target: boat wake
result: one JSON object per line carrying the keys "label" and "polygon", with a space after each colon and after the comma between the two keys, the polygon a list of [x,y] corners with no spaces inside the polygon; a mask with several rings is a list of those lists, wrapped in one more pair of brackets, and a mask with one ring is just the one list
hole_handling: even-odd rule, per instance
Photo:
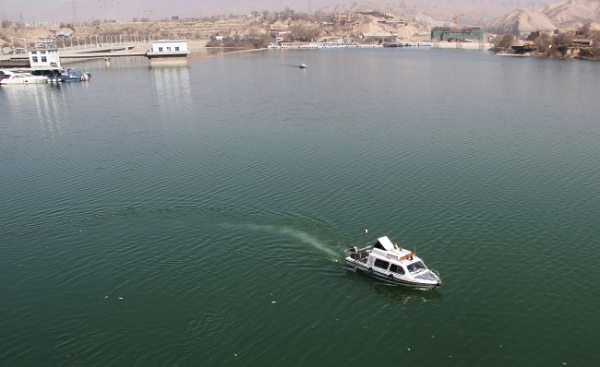
{"label": "boat wake", "polygon": [[332,257],[337,260],[342,254],[335,251],[322,242],[318,239],[305,232],[295,229],[287,227],[282,226],[264,225],[255,225],[253,224],[244,226],[250,229],[266,230],[289,236],[301,241],[306,244],[310,245],[316,249]]}
{"label": "boat wake", "polygon": [[308,234],[308,233],[289,228],[283,228],[279,230],[282,233],[287,234],[305,243],[310,245],[319,250],[337,259],[340,255],[323,243],[316,238]]}

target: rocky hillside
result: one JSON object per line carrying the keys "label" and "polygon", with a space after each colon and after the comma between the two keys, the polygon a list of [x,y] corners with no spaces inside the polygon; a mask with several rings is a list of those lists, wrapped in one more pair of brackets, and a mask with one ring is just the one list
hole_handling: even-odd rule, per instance
{"label": "rocky hillside", "polygon": [[543,6],[539,11],[547,16],[555,22],[559,28],[569,28],[573,29],[578,28],[587,23],[600,21],[600,1],[594,0],[563,0],[561,1]]}
{"label": "rocky hillside", "polygon": [[[18,47],[23,47],[23,40],[29,40],[28,43],[33,43],[38,38],[54,38],[60,32],[66,32],[73,35],[73,42],[86,42],[83,37],[107,37],[132,36],[136,35],[148,39],[186,39],[190,40],[207,39],[212,35],[218,34],[225,35],[243,35],[253,28],[252,22],[244,19],[222,19],[214,22],[158,22],[136,23],[104,23],[96,25],[78,26],[71,28],[49,27],[12,27],[0,29],[0,46],[11,46],[10,39],[14,38],[13,43]],[[87,42],[91,42],[89,38]]]}
{"label": "rocky hillside", "polygon": [[486,29],[494,33],[503,34],[511,34],[518,35],[527,34],[536,31],[554,31],[557,27],[554,21],[544,14],[535,11],[531,9],[516,9],[502,17],[499,18],[487,24]]}
{"label": "rocky hillside", "polygon": [[325,7],[319,10],[326,13],[349,12],[365,12],[374,11],[409,14],[420,20],[425,21],[431,26],[449,25],[453,23],[453,15],[462,14],[458,22],[464,25],[481,26],[493,19],[500,17],[516,8],[526,6],[532,7],[536,4],[546,4],[553,0],[506,0],[502,1],[492,0],[415,0],[393,1],[368,0],[359,2],[349,2]]}
{"label": "rocky hillside", "polygon": [[521,8],[514,10],[509,13],[490,22],[486,25],[486,29],[491,32],[498,33],[510,33],[516,35],[521,35],[529,33],[533,31],[553,30],[555,29],[570,30],[578,29],[585,24],[593,22],[600,22],[600,1],[596,0],[563,0],[539,7],[531,8]]}

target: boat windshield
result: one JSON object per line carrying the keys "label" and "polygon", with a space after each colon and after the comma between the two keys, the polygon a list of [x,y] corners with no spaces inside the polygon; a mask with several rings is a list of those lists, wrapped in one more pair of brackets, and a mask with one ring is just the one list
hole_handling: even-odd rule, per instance
{"label": "boat windshield", "polygon": [[425,270],[426,268],[424,264],[420,261],[418,261],[408,265],[407,268],[410,273],[413,274],[422,270]]}

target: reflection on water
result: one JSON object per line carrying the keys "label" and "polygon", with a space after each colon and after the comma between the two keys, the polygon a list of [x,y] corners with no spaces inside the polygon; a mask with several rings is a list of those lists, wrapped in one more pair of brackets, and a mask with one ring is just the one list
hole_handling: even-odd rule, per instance
{"label": "reflection on water", "polygon": [[69,121],[60,117],[64,107],[64,100],[61,88],[54,85],[50,85],[45,88],[36,88],[36,92],[33,95],[35,106],[42,131],[46,132],[52,135],[61,129],[61,124]]}
{"label": "reflection on water", "polygon": [[429,290],[420,290],[408,288],[400,285],[396,285],[382,282],[366,276],[363,274],[356,274],[348,270],[348,275],[353,277],[356,276],[356,280],[368,284],[372,292],[372,293],[380,295],[382,299],[390,302],[389,307],[403,306],[411,302],[420,302],[443,301],[443,296],[437,289]]}
{"label": "reflection on water", "polygon": [[[109,69],[133,68],[140,67],[144,67],[149,65],[149,60],[144,56],[137,56],[135,57],[115,57],[109,58],[110,64]],[[105,59],[100,61],[89,61],[91,66],[93,62],[101,68],[106,68]]]}
{"label": "reflection on water", "polygon": [[154,78],[154,85],[156,90],[158,102],[161,110],[165,113],[173,113],[187,107],[191,106],[192,102],[191,95],[189,70],[187,65],[176,66],[174,65],[166,65],[162,66],[155,66],[151,68]]}
{"label": "reflection on water", "polygon": [[50,85],[42,84],[37,85],[12,86],[9,88],[2,88],[2,93],[6,98],[7,102],[7,113],[11,116],[14,121],[18,121],[25,115],[32,115],[36,116],[41,128],[41,132],[48,133],[52,135],[60,130],[63,124],[68,123],[68,119],[63,118],[65,105],[64,90],[65,87],[59,84]]}

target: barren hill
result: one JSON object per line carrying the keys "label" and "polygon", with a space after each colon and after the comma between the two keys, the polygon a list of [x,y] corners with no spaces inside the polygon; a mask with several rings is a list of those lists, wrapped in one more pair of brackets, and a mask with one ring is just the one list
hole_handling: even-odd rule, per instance
{"label": "barren hill", "polygon": [[552,0],[505,0],[500,2],[496,0],[418,0],[392,1],[369,0],[360,2],[349,2],[325,7],[319,10],[326,13],[351,12],[364,12],[375,11],[395,13],[403,13],[410,14],[417,19],[425,21],[431,26],[452,24],[454,14],[464,14],[460,19],[460,23],[477,26],[481,26],[491,20],[499,17],[507,13],[520,6],[535,6],[535,4],[545,4]]}
{"label": "barren hill", "polygon": [[541,12],[546,15],[556,23],[560,28],[564,28],[566,24],[572,24],[577,23],[577,28],[586,23],[600,21],[600,1],[592,0],[564,0],[547,5],[541,9]]}
{"label": "barren hill", "polygon": [[541,7],[533,8],[520,8],[513,11],[488,23],[486,27],[489,31],[497,33],[511,33],[516,35],[520,35],[538,30],[569,29],[576,29],[587,23],[594,22],[600,22],[600,1],[596,0],[562,0]]}
{"label": "barren hill", "polygon": [[536,31],[552,31],[557,28],[556,24],[549,18],[545,14],[537,12],[531,9],[516,9],[502,17],[495,20],[489,23],[486,28],[492,32],[502,34],[512,34],[519,35]]}

